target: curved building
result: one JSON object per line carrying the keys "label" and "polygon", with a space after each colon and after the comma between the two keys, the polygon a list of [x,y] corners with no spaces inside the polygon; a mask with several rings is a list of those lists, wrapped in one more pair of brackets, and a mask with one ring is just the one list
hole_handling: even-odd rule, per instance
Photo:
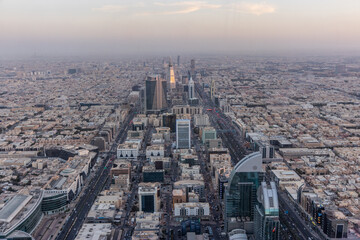
{"label": "curved building", "polygon": [[236,229],[232,230],[232,231],[228,233],[229,239],[230,240],[246,240],[248,239],[246,233],[246,231],[242,229]]}
{"label": "curved building", "polygon": [[259,151],[248,155],[238,162],[231,172],[225,194],[225,228],[227,232],[229,232],[234,229],[244,229],[250,233],[253,231],[254,208],[257,203],[256,193],[263,178],[262,157]]}
{"label": "curved building", "polygon": [[43,191],[39,190],[36,190],[27,195],[23,194],[17,194],[10,200],[6,204],[0,211],[0,239],[4,239],[11,234],[17,230],[22,231],[27,233],[31,233],[41,219],[43,215],[41,208],[41,204],[43,197]]}
{"label": "curved building", "polygon": [[68,205],[67,197],[67,193],[66,191],[48,190],[49,191],[45,191],[42,202],[41,207],[42,213],[43,211],[45,215],[61,212],[67,209],[67,203]]}

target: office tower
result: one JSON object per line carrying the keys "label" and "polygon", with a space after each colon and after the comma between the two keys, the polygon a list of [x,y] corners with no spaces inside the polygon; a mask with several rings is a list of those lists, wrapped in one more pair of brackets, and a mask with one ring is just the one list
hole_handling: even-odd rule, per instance
{"label": "office tower", "polygon": [[146,81],[146,91],[145,89],[146,94],[145,98],[146,104],[145,102],[146,112],[149,113],[157,113],[162,111],[166,109],[167,105],[167,100],[166,93],[167,95],[166,85],[166,81],[163,79],[158,75],[154,75],[152,76],[148,76],[147,80]]}
{"label": "office tower", "polygon": [[258,190],[257,197],[259,204],[255,206],[254,214],[255,221],[254,219],[255,232],[255,236],[256,240],[280,240],[280,232],[279,209],[279,205],[277,192],[276,187],[274,182],[270,182],[268,185],[266,182],[262,182]]}
{"label": "office tower", "polygon": [[215,81],[214,78],[211,82],[210,93],[211,100],[213,100],[213,102],[215,97],[216,87]]}
{"label": "office tower", "polygon": [[191,135],[190,130],[191,132],[190,120],[186,119],[179,119],[177,120],[176,121],[176,148],[179,149],[190,149],[191,145]]}
{"label": "office tower", "polygon": [[159,210],[158,190],[158,189],[157,185],[153,184],[141,183],[139,186],[138,192],[139,198],[139,210],[145,212],[158,212]]}
{"label": "office tower", "polygon": [[191,71],[191,75],[194,79],[195,77],[195,59],[191,59],[191,66],[190,67]]}
{"label": "office tower", "polygon": [[231,172],[225,192],[225,228],[227,232],[229,232],[234,229],[243,229],[250,233],[253,231],[254,209],[257,203],[256,192],[259,187],[263,177],[262,166],[262,158],[260,152],[256,152],[248,155],[238,162]]}
{"label": "office tower", "polygon": [[168,75],[169,79],[170,89],[172,89],[176,88],[176,84],[175,77],[174,68],[171,60],[170,58],[169,67],[169,71]]}
{"label": "office tower", "polygon": [[188,90],[189,94],[189,99],[194,99],[195,97],[195,89],[194,82],[191,76],[190,78]]}
{"label": "office tower", "polygon": [[180,55],[178,55],[177,58],[177,66],[180,66]]}

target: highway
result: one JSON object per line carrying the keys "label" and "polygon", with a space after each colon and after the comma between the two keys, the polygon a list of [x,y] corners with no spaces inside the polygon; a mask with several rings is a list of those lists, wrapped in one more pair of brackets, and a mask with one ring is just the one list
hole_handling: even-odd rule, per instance
{"label": "highway", "polygon": [[203,176],[205,184],[205,191],[206,199],[210,206],[211,218],[212,223],[208,222],[201,222],[205,226],[211,226],[213,233],[213,237],[216,239],[226,239],[221,234],[221,226],[223,222],[221,221],[222,217],[222,206],[217,193],[213,186],[212,175],[211,177],[210,173],[207,168],[207,161],[204,157],[204,155],[200,149],[201,144],[197,136],[193,133],[193,143],[197,153],[200,165],[201,172]]}
{"label": "highway", "polygon": [[[218,135],[222,139],[224,146],[228,148],[230,153],[233,165],[234,165],[243,158],[246,154],[246,150],[244,149],[242,139],[236,135],[237,131],[236,130],[237,128],[220,109],[216,108],[214,103],[210,100],[209,96],[207,96],[199,85],[200,84],[196,84],[195,87],[199,97],[199,100],[202,104],[204,108],[203,110],[209,117],[212,126],[216,128]],[[211,111],[207,109],[212,109]]]}
{"label": "highway", "polygon": [[300,215],[295,206],[291,202],[288,198],[285,193],[279,191],[278,194],[280,206],[280,210],[284,213],[282,217],[287,221],[283,221],[283,223],[293,230],[297,230],[295,235],[300,239],[304,240],[313,239],[327,239],[322,236],[321,236],[312,229],[311,225],[306,223],[306,222]]}
{"label": "highway", "polygon": [[132,182],[131,191],[128,196],[122,216],[121,224],[119,228],[123,230],[122,237],[121,239],[131,239],[131,236],[134,229],[134,226],[129,225],[130,219],[130,214],[134,205],[135,205],[135,199],[137,195],[138,191],[138,185],[140,181],[142,168],[144,164],[146,161],[146,157],[145,152],[147,144],[148,143],[150,142],[153,131],[153,127],[149,126],[145,133],[144,140],[141,147],[139,157],[138,155],[137,161],[133,164],[137,165],[137,169],[135,174],[133,177],[135,178],[135,182]]}
{"label": "highway", "polygon": [[[113,163],[112,161],[115,157],[108,153],[102,164],[98,169],[94,177],[86,187],[84,193],[77,202],[73,210],[69,216],[62,229],[56,238],[56,240],[73,240],[76,236],[82,225],[89,211],[97,196],[102,190],[108,179],[110,170]],[[118,144],[119,143],[123,142],[126,138],[127,131],[131,122],[135,115],[134,109],[131,109],[126,119],[123,124],[115,141],[111,147],[109,152],[115,152]]]}
{"label": "highway", "polygon": [[[237,129],[237,127],[233,125],[232,121],[228,117],[223,114],[221,110],[217,109],[214,104],[197,84],[196,89],[200,98],[209,117],[212,124],[216,129],[220,129],[220,135],[223,141],[224,146],[228,148],[232,159],[232,164],[234,165],[246,155],[246,150],[242,146],[243,143],[241,139],[235,135],[234,131],[228,131],[231,129]],[[307,240],[312,239],[327,239],[319,236],[312,228],[311,225],[306,223],[306,222],[299,214],[286,195],[285,195],[279,191],[279,199],[280,207],[283,213],[289,213],[281,216],[285,221],[285,223],[292,233],[295,239]],[[214,109],[211,111],[207,111],[206,109]]]}

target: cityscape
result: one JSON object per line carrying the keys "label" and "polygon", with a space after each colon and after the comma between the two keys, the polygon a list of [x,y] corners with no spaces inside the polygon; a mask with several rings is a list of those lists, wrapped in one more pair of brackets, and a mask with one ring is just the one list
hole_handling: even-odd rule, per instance
{"label": "cityscape", "polygon": [[148,59],[101,62],[89,61],[42,60],[37,58],[19,63],[11,62],[1,63],[1,153],[1,237],[7,239],[271,239],[326,239],[341,238],[356,239],[360,238],[359,225],[359,158],[360,152],[359,121],[360,107],[359,94],[360,58],[326,59],[292,59],[252,57],[184,58],[178,56]]}
{"label": "cityscape", "polygon": [[0,0],[0,223],[0,239],[10,240],[307,240],[360,239],[360,31],[360,2],[354,0],[302,1],[234,1],[206,0],[202,1],[162,0],[157,1],[121,0],[88,1]]}

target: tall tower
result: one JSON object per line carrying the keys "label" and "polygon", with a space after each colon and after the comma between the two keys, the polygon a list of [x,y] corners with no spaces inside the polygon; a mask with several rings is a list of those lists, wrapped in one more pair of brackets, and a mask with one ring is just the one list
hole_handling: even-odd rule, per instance
{"label": "tall tower", "polygon": [[167,94],[166,85],[167,85],[165,80],[163,79],[158,75],[154,75],[152,76],[148,76],[146,82],[145,99],[146,103],[145,101],[146,112],[160,112],[166,109],[167,107],[167,101],[166,92]]}
{"label": "tall tower", "polygon": [[190,77],[189,86],[188,84],[189,99],[194,99],[195,97],[195,93],[194,82],[192,78],[193,77]]}
{"label": "tall tower", "polygon": [[[231,172],[226,189],[225,194],[225,228],[227,232],[239,228],[244,229],[248,232],[252,231],[254,223],[254,210],[257,203],[257,191],[263,178],[262,163],[262,157],[259,151],[246,156],[238,162]],[[249,230],[245,228],[249,226]]]}
{"label": "tall tower", "polygon": [[171,60],[170,58],[169,67],[169,72],[168,76],[169,76],[170,89],[172,89],[176,88],[176,84],[175,77],[174,68]]}
{"label": "tall tower", "polygon": [[177,66],[180,66],[180,55],[178,55],[177,58]]}

